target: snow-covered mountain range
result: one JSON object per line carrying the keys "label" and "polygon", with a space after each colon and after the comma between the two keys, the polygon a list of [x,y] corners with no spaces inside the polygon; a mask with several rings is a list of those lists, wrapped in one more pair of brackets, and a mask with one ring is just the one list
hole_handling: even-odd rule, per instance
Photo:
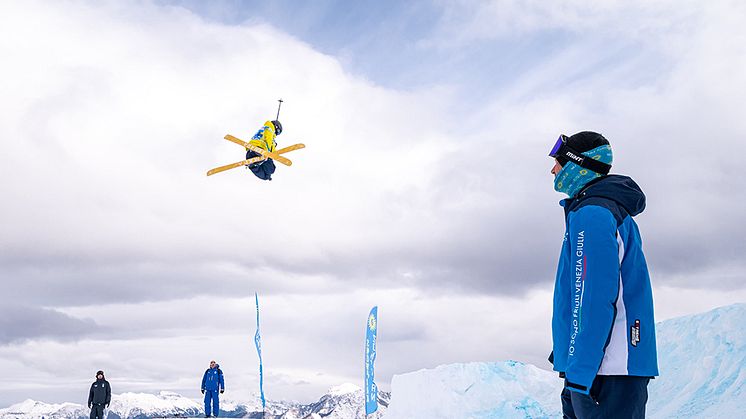
{"label": "snow-covered mountain range", "polygon": [[[668,320],[657,324],[659,363],[661,376],[651,382],[649,389],[648,418],[746,417],[746,304],[736,304],[700,314]],[[454,364],[393,376],[391,393],[379,392],[379,411],[367,419],[466,418],[561,418],[559,396],[562,384],[555,373],[515,361],[506,362]],[[315,403],[304,405],[293,403],[268,401],[266,419],[364,419],[362,390],[355,385],[347,384],[332,389]],[[109,419],[129,418],[190,417],[202,416],[202,402],[169,392],[157,394],[128,393],[113,395]],[[88,417],[89,411],[85,406],[71,403],[51,404],[27,400],[0,411],[0,418],[43,418],[82,419]],[[221,401],[221,417],[261,418],[260,407]]]}
{"label": "snow-covered mountain range", "polygon": [[[333,388],[316,402],[306,405],[289,402],[268,401],[264,417],[260,404],[250,405],[220,400],[221,417],[244,418],[287,419],[317,419],[322,417],[332,419],[344,419],[365,417],[363,407],[364,400],[362,388],[351,384],[346,384]],[[113,394],[107,419],[134,419],[200,417],[204,415],[204,406],[202,402],[182,396],[176,393],[163,391],[158,394],[134,393]],[[55,419],[87,419],[90,411],[86,406],[72,403],[49,404],[32,400],[27,400],[0,410],[0,418],[7,419],[11,418],[26,419],[36,418]],[[368,416],[369,419],[378,419],[382,417],[391,395],[385,392],[379,392],[379,412]]]}

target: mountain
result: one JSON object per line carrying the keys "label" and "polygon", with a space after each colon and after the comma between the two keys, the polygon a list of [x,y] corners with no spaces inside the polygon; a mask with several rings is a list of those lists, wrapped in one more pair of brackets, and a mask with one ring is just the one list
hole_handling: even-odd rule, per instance
{"label": "mountain", "polygon": [[[736,304],[700,314],[664,321],[656,325],[660,377],[651,381],[647,408],[648,418],[746,418],[746,304]],[[379,411],[366,419],[468,418],[472,419],[501,418],[561,418],[559,395],[562,383],[555,373],[515,361],[502,362],[454,364],[393,376],[391,393],[379,392]],[[362,388],[347,384],[332,389],[317,402],[306,405],[295,403],[268,401],[266,419],[364,419]],[[203,408],[202,403],[171,392],[157,394],[127,393],[112,396],[110,419],[200,416]],[[28,400],[0,411],[0,418],[39,418],[86,419],[89,411],[85,406],[71,403],[50,404]],[[259,406],[235,403],[221,400],[221,417],[262,418]]]}
{"label": "mountain", "polygon": [[[221,417],[229,417],[276,419],[314,419],[323,417],[330,419],[346,419],[358,417],[364,418],[363,405],[363,389],[351,384],[346,384],[332,389],[317,402],[307,405],[285,402],[267,401],[266,414],[262,416],[260,404],[250,405],[221,400]],[[204,406],[202,402],[184,397],[176,393],[163,391],[158,394],[133,393],[113,394],[108,419],[137,419],[191,417],[201,417],[204,413]],[[85,406],[73,403],[49,404],[32,400],[28,400],[0,410],[0,418],[5,419],[15,418],[20,419],[42,418],[53,419],[88,419],[90,410]],[[379,392],[379,411],[367,419],[380,419],[390,397],[389,393]]]}
{"label": "mountain", "polygon": [[[289,410],[277,419],[318,419],[322,418],[331,419],[337,419],[366,418],[364,407],[364,397],[363,390],[358,386],[351,384],[347,384],[330,389],[328,394],[322,397],[318,402],[308,405],[302,406],[298,406]],[[390,393],[379,391],[379,406],[378,411],[373,414],[367,416],[367,419],[378,419],[383,417],[390,398]]]}

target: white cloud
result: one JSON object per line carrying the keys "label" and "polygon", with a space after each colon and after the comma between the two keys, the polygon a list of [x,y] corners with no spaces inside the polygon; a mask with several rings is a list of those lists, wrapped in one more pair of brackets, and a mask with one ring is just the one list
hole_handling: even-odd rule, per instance
{"label": "white cloud", "polygon": [[441,45],[452,45],[467,44],[475,41],[495,39],[510,39],[519,36],[559,30],[570,34],[598,36],[618,36],[633,39],[657,42],[657,36],[662,34],[671,35],[689,26],[703,8],[703,3],[692,0],[682,1],[665,0],[652,2],[636,1],[604,0],[600,1],[568,0],[545,2],[538,0],[497,0],[481,1],[459,0],[444,0],[439,2],[443,8],[444,12],[436,34],[436,42]]}

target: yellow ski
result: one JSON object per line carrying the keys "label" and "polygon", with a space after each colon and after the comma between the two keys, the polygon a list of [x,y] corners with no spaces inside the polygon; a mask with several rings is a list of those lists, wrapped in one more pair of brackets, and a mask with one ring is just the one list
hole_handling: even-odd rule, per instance
{"label": "yellow ski", "polygon": [[245,166],[253,163],[261,161],[267,158],[260,156],[244,160],[234,163],[226,165],[211,169],[207,172],[207,176],[208,176],[241,166]]}
{"label": "yellow ski", "polygon": [[224,138],[230,141],[243,146],[246,150],[251,150],[266,157],[271,158],[279,162],[288,166],[292,165],[292,162],[288,159],[279,155],[275,152],[271,152],[258,147],[251,144],[229,134],[227,134]]}
{"label": "yellow ski", "polygon": [[[207,176],[208,176],[228,170],[238,167],[245,166],[257,162],[261,161],[266,159],[268,157],[262,156],[259,156],[244,160],[234,163],[222,166],[212,169],[207,172]],[[282,154],[299,149],[305,148],[305,144],[299,143],[275,151],[274,154]],[[242,141],[233,137],[231,137],[239,141]],[[230,141],[237,142],[231,139]]]}

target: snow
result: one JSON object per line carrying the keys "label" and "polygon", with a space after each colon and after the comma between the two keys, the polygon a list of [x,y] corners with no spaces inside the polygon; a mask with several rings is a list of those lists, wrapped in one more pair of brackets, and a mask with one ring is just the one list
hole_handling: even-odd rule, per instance
{"label": "snow", "polygon": [[303,406],[298,406],[289,410],[279,418],[282,419],[306,419],[310,417],[317,417],[327,419],[381,419],[385,414],[389,399],[389,393],[379,391],[379,410],[370,415],[365,416],[364,407],[364,394],[363,389],[353,384],[343,384],[343,385],[331,388],[329,393],[320,398],[318,402]]}
{"label": "snow", "polygon": [[432,369],[394,376],[392,383],[392,400],[384,419],[427,418],[561,418],[559,396],[562,386],[562,381],[558,379],[556,374],[533,366],[514,361],[507,361],[500,363],[475,363],[442,365]]}
{"label": "snow", "polygon": [[[705,313],[661,322],[656,325],[660,376],[650,382],[647,408],[648,418],[746,418],[746,368],[746,304],[735,304]],[[394,376],[392,383],[392,398],[384,419],[412,418],[561,418],[560,394],[562,382],[555,373],[517,362],[509,361],[502,363],[477,363],[445,365],[432,369]]]}
{"label": "snow", "polygon": [[158,395],[139,393],[124,393],[117,396],[112,396],[112,400],[110,410],[123,417],[134,417],[140,415],[171,415],[175,414],[184,415],[190,415],[199,414],[203,408],[200,404],[193,400],[182,396],[176,393],[162,391]]}
{"label": "snow", "polygon": [[350,383],[346,383],[339,386],[332,387],[328,392],[329,395],[334,396],[339,396],[351,393],[354,393],[358,391],[362,391],[361,387]]}
{"label": "snow", "polygon": [[49,404],[28,399],[5,409],[0,409],[0,417],[4,418],[6,417],[10,418],[23,417],[35,418],[46,417],[58,417],[69,418],[83,416],[88,418],[88,409],[84,410],[83,406],[73,403]]}
{"label": "snow", "polygon": [[746,304],[736,304],[696,315],[682,317],[659,323],[657,328],[660,377],[651,381],[648,413],[651,418],[683,417],[688,418],[746,418],[746,320]]}

